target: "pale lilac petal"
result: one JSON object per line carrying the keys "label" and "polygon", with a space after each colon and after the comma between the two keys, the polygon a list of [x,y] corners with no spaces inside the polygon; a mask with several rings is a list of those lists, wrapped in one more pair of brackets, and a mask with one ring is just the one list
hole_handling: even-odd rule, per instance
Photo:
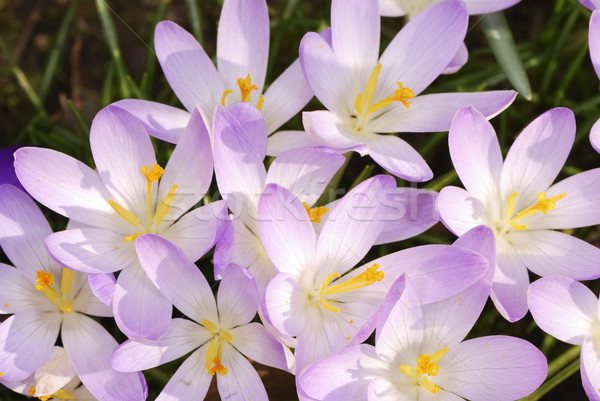
{"label": "pale lilac petal", "polygon": [[600,277],[600,249],[582,240],[562,232],[546,230],[513,233],[511,236],[521,259],[528,269],[540,276],[558,275],[577,280],[590,280]]}
{"label": "pale lilac petal", "polygon": [[258,226],[261,239],[269,257],[278,271],[297,275],[306,268],[307,264],[312,263],[316,246],[317,238],[305,208],[295,196],[286,189],[274,184],[269,184],[260,198],[258,210]]}
{"label": "pale lilac petal", "polygon": [[305,372],[299,377],[299,385],[308,395],[318,400],[331,401],[343,400],[348,401],[362,401],[366,399],[368,385],[376,376],[375,372],[382,374],[381,364],[375,352],[375,348],[370,345],[364,344],[346,348],[342,351],[332,354],[307,368]]}
{"label": "pale lilac petal", "polygon": [[264,365],[278,368],[283,370],[287,370],[287,364],[283,345],[269,333],[265,327],[258,323],[250,323],[245,325],[239,326],[228,331],[232,337],[232,345],[245,356],[255,361]]}
{"label": "pale lilac petal", "polygon": [[37,369],[34,375],[35,382],[34,383],[36,396],[53,394],[67,385],[74,379],[78,376],[73,369],[71,362],[63,347],[55,346],[45,363],[41,367]]}
{"label": "pale lilac petal", "polygon": [[382,116],[378,119],[373,128],[374,132],[431,132],[448,131],[451,125],[452,120],[457,112],[463,108],[472,107],[476,109],[488,119],[493,118],[508,107],[516,97],[516,91],[488,91],[486,92],[460,93],[443,93],[418,96],[410,100],[410,108],[406,108],[402,103],[392,104]]}
{"label": "pale lilac petal", "polygon": [[466,33],[468,22],[468,16],[464,4],[457,1],[448,1],[433,5],[412,19],[395,37],[385,50],[380,59],[382,70],[378,86],[391,89],[396,87],[396,82],[402,82],[403,86],[411,89],[417,95],[425,89],[447,66],[459,49]]}
{"label": "pale lilac petal", "polygon": [[18,150],[15,154],[15,169],[20,181],[30,194],[38,201],[52,210],[69,218],[89,225],[110,229],[127,229],[129,225],[114,212],[107,200],[111,198],[97,172],[75,159],[59,152],[48,149],[28,147]]}
{"label": "pale lilac petal", "polygon": [[100,273],[98,274],[88,274],[88,283],[91,290],[96,297],[102,302],[106,305],[112,307],[113,303],[113,299],[116,286],[116,279],[113,273],[104,274]]}
{"label": "pale lilac petal", "polygon": [[214,245],[221,231],[220,226],[227,218],[227,205],[224,200],[220,200],[195,209],[184,216],[162,233],[163,236],[178,246],[191,260],[195,261],[207,253]]}
{"label": "pale lilac petal", "polygon": [[175,220],[203,198],[209,187],[212,179],[213,167],[213,157],[208,130],[198,110],[194,110],[186,127],[165,168],[164,173],[161,177],[156,201],[157,205],[165,198],[174,185],[177,185],[175,196],[167,214],[164,218],[164,222]]}
{"label": "pale lilac petal", "polygon": [[182,251],[169,241],[157,235],[147,234],[136,239],[136,247],[140,262],[150,279],[160,291],[176,308],[189,317],[199,323],[206,319],[214,323],[218,321],[216,305],[213,293],[201,271],[197,267]]}
{"label": "pale lilac petal", "polygon": [[19,181],[16,175],[14,167],[14,152],[24,146],[12,146],[7,148],[0,150],[0,184],[10,184],[24,191],[25,190]]}
{"label": "pale lilac petal", "polygon": [[219,21],[217,37],[217,60],[218,70],[228,90],[237,87],[237,78],[245,79],[249,73],[253,84],[260,88],[255,92],[262,93],[266,73],[269,45],[269,21],[266,0],[229,0],[223,4]]}
{"label": "pale lilac petal", "polygon": [[278,156],[284,152],[295,149],[302,148],[308,148],[322,146],[323,144],[319,141],[317,141],[309,136],[305,131],[279,131],[269,137],[268,142],[267,154],[271,156]]}
{"label": "pale lilac petal", "polygon": [[162,401],[203,400],[208,390],[213,377],[208,372],[206,368],[206,357],[208,345],[205,345],[190,355],[177,370],[155,401]]}
{"label": "pale lilac petal", "polygon": [[52,231],[46,219],[31,197],[16,187],[9,184],[0,185],[0,246],[6,255],[25,277],[30,277],[34,283],[37,271],[42,269],[53,274],[60,274],[60,269],[48,254],[45,247],[44,240]]}
{"label": "pale lilac petal", "polygon": [[527,313],[527,290],[529,283],[529,279],[527,269],[513,248],[506,240],[501,237],[497,237],[496,244],[497,249],[495,274],[492,287],[491,298],[501,315],[506,319],[512,322],[519,320]]}
{"label": "pale lilac petal", "polygon": [[585,339],[582,345],[581,352],[581,362],[580,367],[583,386],[586,393],[591,401],[596,401],[600,400],[600,352],[596,341],[593,337],[589,336],[585,338]]}
{"label": "pale lilac petal", "polygon": [[389,172],[405,180],[420,182],[429,180],[433,177],[433,173],[421,155],[405,141],[393,135],[380,135],[374,134],[366,137],[369,154],[374,161]]}
{"label": "pale lilac petal", "polygon": [[271,83],[264,95],[264,101],[261,112],[265,120],[268,133],[272,133],[302,110],[313,97],[313,93],[306,81],[303,74],[299,59],[296,59],[284,72]]}
{"label": "pale lilac petal", "polygon": [[121,270],[136,263],[136,256],[132,242],[123,242],[125,235],[100,228],[83,228],[57,232],[50,235],[46,238],[46,244],[49,252],[53,258],[63,265],[72,269],[88,273],[109,273]]}
{"label": "pale lilac petal", "polygon": [[61,336],[65,350],[69,356],[74,369],[84,385],[96,398],[111,400],[125,399],[133,401],[138,400],[145,400],[147,389],[143,376],[136,373],[120,373],[113,370],[110,364],[110,358],[112,351],[119,345],[112,336],[98,323],[85,315],[77,314],[67,314],[64,320]]}
{"label": "pale lilac petal", "polygon": [[90,131],[90,144],[97,170],[104,184],[111,194],[113,200],[137,216],[145,216],[147,199],[146,179],[141,172],[143,166],[151,167],[156,161],[153,147],[150,139],[142,123],[130,114],[122,109],[109,106],[101,110],[94,118]]}
{"label": "pale lilac petal", "polygon": [[352,133],[343,121],[335,114],[329,111],[323,110],[319,111],[303,112],[303,125],[308,135],[313,141],[321,144],[321,146],[326,146],[341,150],[351,148],[362,145],[361,138]]}
{"label": "pale lilac petal", "polygon": [[[412,401],[416,399],[426,401],[427,395],[427,391],[419,391],[419,387],[413,386],[412,387],[406,386],[401,389],[394,383],[393,384],[388,377],[376,378],[369,383],[367,390],[367,401]],[[439,397],[436,397],[436,401],[443,398]],[[436,396],[440,395],[441,392],[437,392]],[[410,383],[408,380],[406,384]]]}
{"label": "pale lilac petal", "polygon": [[212,115],[212,111],[215,105],[219,103],[225,88],[223,83],[216,69],[204,50],[192,35],[175,23],[170,21],[162,21],[156,27],[154,39],[157,58],[171,87],[181,102],[188,111],[193,111],[198,105],[205,115]]}
{"label": "pale lilac petal", "polygon": [[459,48],[459,49],[446,68],[442,72],[442,74],[454,74],[464,66],[468,60],[468,51],[465,44],[464,45],[464,41]]}
{"label": "pale lilac petal", "polygon": [[599,8],[600,7],[600,3],[599,0],[579,0],[580,3],[589,9],[593,11]]}
{"label": "pale lilac petal", "polygon": [[545,191],[546,197],[550,198],[558,195],[565,194],[565,197],[555,202],[555,208],[545,214],[541,213],[537,213],[523,220],[521,224],[526,224],[531,229],[564,229],[581,227],[600,224],[600,211],[597,206],[600,202],[600,169],[596,168],[569,177],[553,185]]}
{"label": "pale lilac petal", "polygon": [[221,399],[226,400],[245,400],[268,401],[268,397],[263,384],[257,372],[247,359],[231,346],[224,344],[221,357],[223,366],[228,370],[227,374],[217,376],[217,385]]}
{"label": "pale lilac petal", "polygon": [[489,227],[481,225],[473,228],[456,240],[453,245],[469,249],[478,253],[486,259],[489,265],[487,270],[481,280],[491,285],[494,276],[496,252],[495,240],[495,234]]}
{"label": "pale lilac petal", "polygon": [[280,155],[270,164],[266,179],[267,184],[274,183],[289,190],[302,202],[304,202],[311,206],[317,201],[334,175],[342,165],[345,160],[344,156],[334,151],[324,148],[317,148],[315,149],[298,149],[285,152]]}
{"label": "pale lilac petal", "polygon": [[600,120],[598,120],[592,127],[590,132],[589,139],[592,146],[596,152],[600,153]]}
{"label": "pale lilac petal", "polygon": [[254,219],[259,195],[264,189],[266,173],[263,161],[265,156],[267,141],[266,133],[242,125],[230,111],[220,106],[216,107],[214,119],[214,148],[215,172],[219,189],[224,199],[227,200],[229,209],[237,216],[242,215],[245,221]]}
{"label": "pale lilac petal", "polygon": [[459,111],[452,122],[449,133],[449,147],[453,165],[466,190],[479,199],[490,199],[500,197],[499,188],[500,178],[503,162],[500,146],[493,127],[477,109],[467,108]]}
{"label": "pale lilac petal", "polygon": [[298,343],[294,353],[296,360],[296,375],[300,375],[308,366],[316,362],[320,359],[334,352],[333,348],[329,341],[324,325],[322,323],[322,317],[319,311],[315,308],[307,308],[304,323],[299,334],[296,336]]}
{"label": "pale lilac petal", "polygon": [[470,15],[485,14],[493,12],[498,11],[511,7],[516,4],[522,0],[496,0],[492,1],[486,0],[466,0],[465,2],[468,11]]}
{"label": "pale lilac petal", "polygon": [[439,221],[439,213],[436,206],[438,194],[436,192],[414,188],[404,187],[399,187],[385,194],[382,200],[385,209],[382,213],[381,219],[384,226],[375,243],[380,244],[395,242],[414,237],[429,229]]}
{"label": "pale lilac petal", "polygon": [[502,198],[507,199],[512,192],[518,192],[514,207],[516,211],[525,209],[535,202],[537,194],[546,190],[557,176],[565,162],[572,146],[575,136],[575,119],[572,111],[565,108],[554,108],[542,114],[532,122],[520,133],[507,154],[501,176],[501,184]]}
{"label": "pale lilac petal", "polygon": [[156,340],[167,330],[171,317],[172,310],[171,303],[159,291],[140,265],[135,264],[120,272],[117,281],[113,301],[113,311],[115,319],[120,330],[129,337],[133,339],[143,339]]}
{"label": "pale lilac petal", "polygon": [[9,381],[24,380],[46,361],[52,350],[58,336],[62,317],[56,313],[46,313],[33,309],[9,317],[0,324],[0,370],[3,374],[3,379]]}
{"label": "pale lilac petal", "polygon": [[211,334],[201,326],[189,320],[176,318],[171,321],[167,330],[164,335],[155,341],[149,342],[139,342],[132,340],[128,340],[116,348],[112,354],[111,359],[112,368],[121,372],[135,372],[152,368],[166,363],[176,359],[190,352],[210,339]]}
{"label": "pale lilac petal", "polygon": [[[88,280],[89,278],[87,274],[77,272],[73,272],[74,274],[73,282],[71,286],[71,294],[75,293],[75,289],[74,285],[78,275],[80,276],[79,280],[83,283],[78,292],[76,297],[72,302],[73,309],[81,313],[84,313],[88,315],[106,317],[113,317],[113,308],[112,303],[109,305],[104,303],[97,298],[88,285]],[[98,274],[95,276],[106,276],[110,277],[115,275],[109,274],[104,275]]]}
{"label": "pale lilac petal", "polygon": [[396,187],[396,182],[392,177],[384,175],[378,175],[362,182],[354,188],[340,200],[330,214],[320,233],[318,240],[315,264],[319,266],[318,275],[322,281],[333,272],[341,274],[353,267],[367,254],[382,230],[382,226],[379,220],[379,215],[383,208],[381,201],[382,196]]}
{"label": "pale lilac petal", "polygon": [[332,48],[323,37],[318,34],[313,32],[308,32],[302,39],[299,50],[299,58],[303,73],[309,86],[316,96],[327,109],[335,113],[340,113],[342,103],[344,105],[343,98],[346,87],[343,70]]}
{"label": "pale lilac petal", "polygon": [[528,300],[530,312],[539,327],[546,332],[562,341],[572,344],[581,345],[585,337],[592,334],[593,325],[596,321],[598,299],[590,289],[574,280],[564,277],[555,276],[539,279],[530,285],[528,293]]}
{"label": "pale lilac petal", "polygon": [[548,366],[545,356],[530,343],[521,339],[507,336],[489,336],[468,340],[450,348],[449,352],[440,360],[437,381],[442,387],[467,399],[496,401],[513,400],[519,399],[535,391],[546,378]]}
{"label": "pale lilac petal", "polygon": [[280,273],[273,278],[269,283],[264,294],[263,304],[263,308],[267,322],[273,326],[284,335],[294,336],[300,333],[305,325],[305,321],[303,312],[305,299],[304,301],[301,292],[298,288],[298,283],[293,275],[285,273]]}
{"label": "pale lilac petal", "polygon": [[223,271],[222,277],[217,294],[217,304],[221,326],[228,329],[240,325],[246,324],[252,320],[256,314],[258,306],[258,296],[256,282],[246,268],[233,264]]}
{"label": "pale lilac petal", "polygon": [[14,314],[38,309],[47,302],[45,295],[39,292],[34,289],[36,273],[28,277],[12,266],[0,263],[0,314]]}
{"label": "pale lilac petal", "polygon": [[397,17],[404,16],[405,12],[400,5],[400,1],[396,0],[379,0],[379,7],[381,15],[387,17]]}
{"label": "pale lilac petal", "polygon": [[344,70],[352,73],[348,78],[359,82],[366,82],[379,57],[380,19],[377,0],[333,0],[331,8],[332,47],[339,62]]}
{"label": "pale lilac petal", "polygon": [[111,104],[112,107],[117,107],[128,112],[142,122],[148,134],[152,136],[171,143],[177,143],[181,137],[186,126],[190,118],[190,113],[184,110],[174,107],[151,101],[136,99],[124,99]]}
{"label": "pale lilac petal", "polygon": [[589,45],[590,57],[595,70],[597,75],[600,77],[600,12],[594,10],[590,18],[589,25]]}
{"label": "pale lilac petal", "polygon": [[472,228],[482,224],[487,224],[483,217],[487,212],[484,204],[464,189],[452,186],[446,186],[440,192],[438,198],[438,206],[440,215],[440,219],[445,226],[456,235],[460,236]]}

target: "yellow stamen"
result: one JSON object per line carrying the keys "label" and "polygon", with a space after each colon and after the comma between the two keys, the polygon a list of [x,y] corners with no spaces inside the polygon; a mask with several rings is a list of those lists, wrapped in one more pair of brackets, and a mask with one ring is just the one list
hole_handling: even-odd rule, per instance
{"label": "yellow stamen", "polygon": [[73,270],[67,268],[63,268],[62,273],[60,290],[63,295],[63,297],[68,297],[70,293],[70,289],[72,281],[73,275]]}
{"label": "yellow stamen", "polygon": [[32,396],[34,395],[36,390],[35,386],[33,386],[28,389],[28,394]]}
{"label": "yellow stamen", "polygon": [[208,370],[209,374],[213,375],[214,377],[215,373],[218,373],[223,376],[229,371],[222,365],[220,361],[220,357],[216,356],[213,360],[215,366],[214,366]]}
{"label": "yellow stamen", "polygon": [[433,383],[426,378],[424,378],[418,381],[423,387],[424,387],[431,392],[435,394],[441,390],[441,387],[433,384]]}
{"label": "yellow stamen", "polygon": [[2,372],[0,372],[0,377],[4,376],[4,373]]}
{"label": "yellow stamen", "polygon": [[35,287],[36,290],[41,291],[45,288],[51,286],[53,283],[54,279],[53,274],[42,271],[38,271],[37,273],[37,277],[36,279],[37,283]]}
{"label": "yellow stamen", "polygon": [[219,330],[215,324],[205,319],[200,323],[209,331],[213,334],[213,336],[210,341],[207,351],[206,362],[206,368],[210,375],[215,375],[216,372],[223,376],[227,373],[227,369],[221,364],[221,358],[223,342],[232,342],[232,336],[227,332],[223,330]]}
{"label": "yellow stamen", "polygon": [[[549,211],[553,210],[557,201],[565,197],[567,193],[559,194],[546,200],[546,195],[543,191],[537,194],[537,200],[536,204],[516,214],[509,222],[510,225],[517,230],[521,231],[527,229],[527,225],[516,224],[516,222],[532,215],[538,212],[545,214]],[[514,214],[514,203],[515,197],[519,194],[516,192],[512,192],[508,200],[507,211],[507,219]]]}
{"label": "yellow stamen", "polygon": [[36,290],[41,291],[54,303],[58,306],[60,310],[67,313],[72,311],[72,307],[71,303],[65,300],[52,286],[54,279],[53,275],[49,273],[42,271],[37,271],[37,283],[35,287]]}
{"label": "yellow stamen", "polygon": [[138,237],[142,235],[148,233],[146,232],[138,232],[138,233],[128,236],[123,239],[123,242],[127,242],[136,240]]}
{"label": "yellow stamen", "polygon": [[312,208],[305,202],[303,202],[303,205],[312,223],[319,223],[321,222],[321,218],[326,212],[330,210],[330,209],[323,206]]}
{"label": "yellow stamen", "polygon": [[139,226],[141,222],[138,217],[133,214],[112,200],[108,200],[108,201],[111,206],[124,220],[133,225],[137,227]]}
{"label": "yellow stamen", "polygon": [[201,323],[207,330],[215,334],[218,332],[218,329],[216,325],[210,321],[203,319]]}
{"label": "yellow stamen", "polygon": [[373,104],[371,103],[381,68],[380,62],[374,69],[365,87],[364,95],[359,93],[354,103],[354,107],[359,115],[367,115],[386,107],[395,101],[400,101],[407,109],[411,106],[408,100],[415,97],[414,92],[409,88],[404,88],[401,82],[397,82],[398,87],[392,95],[380,100]]}
{"label": "yellow stamen", "polygon": [[61,389],[60,389],[53,394],[49,396],[42,396],[37,398],[41,400],[42,401],[46,401],[51,398],[57,398],[60,400],[65,400],[63,401],[69,400],[73,400],[74,398],[71,394]]}
{"label": "yellow stamen", "polygon": [[157,164],[152,164],[151,168],[149,170],[147,166],[143,166],[141,170],[141,173],[145,176],[148,181],[153,182],[158,182],[158,181],[164,172],[163,168]]}
{"label": "yellow stamen", "polygon": [[340,310],[332,305],[325,297],[343,292],[349,291],[367,286],[383,279],[384,277],[384,273],[376,270],[381,266],[378,264],[373,264],[371,267],[367,268],[364,272],[353,278],[342,283],[329,287],[328,286],[331,281],[340,277],[340,273],[333,273],[327,277],[323,284],[319,293],[319,300],[325,308],[333,312],[339,312]]}
{"label": "yellow stamen", "polygon": [[257,106],[256,106],[259,111],[261,110],[264,103],[264,97],[261,93],[261,95],[257,104]]}
{"label": "yellow stamen", "polygon": [[246,78],[244,79],[240,78],[236,81],[240,89],[241,93],[241,101],[248,102],[250,101],[251,97],[251,91],[254,90],[258,90],[257,86],[252,84],[250,74],[248,73]]}
{"label": "yellow stamen", "polygon": [[177,185],[173,185],[173,186],[165,197],[159,206],[152,220],[153,223],[159,225],[167,214],[173,202],[176,191],[178,187]]}
{"label": "yellow stamen", "polygon": [[232,93],[234,91],[232,90],[224,90],[221,101],[222,106],[225,107],[226,107],[225,101],[228,94]]}
{"label": "yellow stamen", "polygon": [[448,352],[449,348],[444,348],[431,355],[425,354],[421,354],[417,359],[417,365],[414,369],[406,365],[400,365],[401,372],[412,378],[416,379],[417,382],[431,392],[436,393],[441,390],[441,387],[434,385],[427,377],[423,377],[424,375],[431,376],[436,376],[439,372],[439,367],[436,363]]}

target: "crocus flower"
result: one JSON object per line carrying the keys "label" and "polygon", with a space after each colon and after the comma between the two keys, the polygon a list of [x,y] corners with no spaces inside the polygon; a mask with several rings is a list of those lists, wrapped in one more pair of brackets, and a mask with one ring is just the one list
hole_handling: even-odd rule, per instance
{"label": "crocus flower", "polygon": [[112,358],[113,368],[124,371],[135,371],[151,368],[178,358],[190,352],[194,351],[181,365],[156,400],[202,400],[205,396],[213,376],[216,376],[218,389],[222,400],[267,400],[266,391],[257,373],[245,356],[265,365],[286,369],[286,363],[283,346],[269,334],[261,324],[251,322],[258,309],[256,284],[247,270],[239,266],[231,266],[224,274],[218,289],[216,304],[212,290],[201,272],[183,252],[167,240],[159,236],[148,234],[139,238],[136,242],[142,265],[152,280],[160,290],[180,311],[192,320],[175,318],[164,336],[153,342],[139,342],[128,340],[116,349]]}
{"label": "crocus flower", "polygon": [[101,400],[144,400],[146,396],[146,386],[142,375],[135,374],[125,374],[114,371],[110,365],[110,354],[119,345],[104,327],[86,315],[106,317],[112,316],[111,310],[93,296],[87,284],[86,275],[60,266],[51,259],[46,250],[44,239],[52,232],[42,213],[28,195],[6,183],[0,186],[0,246],[17,268],[0,263],[0,314],[13,314],[0,324],[0,370],[3,380],[18,381],[28,378],[49,359],[60,332],[62,343],[75,372],[91,393]]}
{"label": "crocus flower", "polygon": [[1,383],[18,393],[37,397],[41,401],[77,400],[82,401],[97,401],[97,398],[93,396],[81,382],[74,370],[70,360],[64,348],[59,346],[55,346],[49,356],[48,360],[41,366],[37,369],[33,375],[22,381],[7,382],[0,380]]}
{"label": "crocus flower", "polygon": [[[379,0],[380,12],[382,16],[393,17],[406,16],[410,19],[414,17],[428,7],[443,0]],[[521,0],[463,0],[469,15],[474,15],[485,14],[502,10],[510,7],[519,2]],[[468,60],[468,50],[463,42],[456,54],[442,73],[447,74],[453,73],[459,70]]]}
{"label": "crocus flower", "polygon": [[59,232],[48,237],[46,243],[52,256],[63,265],[87,273],[109,273],[120,270],[114,291],[113,312],[119,328],[129,337],[156,339],[167,329],[171,317],[172,307],[146,276],[137,259],[133,240],[143,233],[154,233],[162,235],[181,247],[193,260],[197,260],[213,246],[220,220],[225,218],[226,206],[222,200],[185,213],[203,197],[209,186],[212,176],[212,155],[207,131],[198,112],[194,114],[164,170],[157,163],[150,138],[139,121],[123,110],[109,106],[98,113],[91,126],[90,143],[97,171],[68,156],[52,150],[39,148],[20,148],[15,157],[15,168],[22,183],[32,196],[51,209],[86,226]]}
{"label": "crocus flower", "polygon": [[433,304],[422,306],[408,279],[401,277],[406,283],[395,283],[395,292],[390,292],[385,302],[391,306],[386,308],[383,323],[378,327],[375,346],[366,344],[350,346],[321,360],[308,368],[299,380],[302,390],[316,400],[382,401],[403,400],[484,400],[489,401],[514,400],[530,394],[543,382],[547,373],[546,359],[540,351],[527,341],[507,336],[488,336],[462,341],[479,316],[480,307],[472,308],[474,302],[483,307],[480,295],[469,291]]}
{"label": "crocus flower", "polygon": [[[600,79],[600,11],[594,9],[598,7],[589,7],[595,10],[592,14],[589,25],[589,44],[590,56],[597,75]],[[591,129],[590,136],[590,142],[595,150],[600,153],[600,120],[598,120]],[[600,0],[594,0],[594,2],[600,6]],[[585,6],[586,2],[582,1]],[[592,4],[588,1],[588,3]]]}
{"label": "crocus flower", "polygon": [[258,226],[263,244],[278,273],[268,285],[264,296],[263,307],[267,321],[283,334],[296,337],[298,344],[295,351],[298,374],[309,364],[330,353],[338,350],[353,340],[360,328],[377,310],[394,280],[404,272],[414,277],[422,302],[430,302],[455,293],[471,284],[482,276],[488,264],[480,255],[458,247],[435,245],[413,248],[387,255],[350,271],[367,254],[382,229],[378,215],[382,212],[381,199],[386,190],[395,188],[395,180],[390,176],[375,176],[358,185],[340,200],[325,223],[318,237],[302,204],[289,191],[274,184],[269,185],[259,201]]}
{"label": "crocus flower", "polygon": [[457,52],[466,33],[468,17],[464,4],[458,1],[446,1],[432,6],[411,20],[394,38],[383,54],[379,58],[380,15],[377,0],[333,0],[331,9],[332,45],[316,33],[309,33],[304,36],[300,48],[300,61],[309,86],[328,111],[303,112],[303,123],[308,136],[317,143],[343,152],[354,150],[363,155],[369,154],[374,161],[394,175],[413,181],[426,181],[432,177],[432,173],[423,158],[405,141],[393,135],[380,135],[377,133],[411,132],[435,132],[447,130],[456,111],[467,106],[477,107],[483,114],[490,118],[499,113],[513,101],[516,93],[512,91],[503,91],[420,95],[438,76]]}
{"label": "crocus flower", "polygon": [[478,111],[468,108],[458,113],[450,128],[449,141],[450,154],[455,168],[466,190],[450,186],[441,191],[438,200],[441,220],[455,235],[461,235],[472,227],[483,224],[495,231],[496,243],[496,268],[491,297],[502,316],[511,321],[521,319],[527,312],[526,292],[529,282],[527,268],[539,275],[561,275],[580,280],[592,279],[600,276],[600,250],[584,241],[556,230],[586,226],[600,223],[600,213],[597,206],[600,201],[600,168],[583,172],[552,185],[567,158],[575,137],[575,120],[572,112],[564,108],[553,109],[541,115],[523,130],[512,145],[504,162],[499,144],[493,128]]}
{"label": "crocus flower", "polygon": [[528,295],[530,311],[537,325],[544,331],[562,341],[576,345],[581,345],[581,376],[584,390],[591,401],[600,401],[600,347],[598,343],[598,338],[600,326],[600,316],[599,301],[592,291],[582,284],[569,278],[555,276],[540,279],[530,285]]}
{"label": "crocus flower", "polygon": [[192,112],[198,107],[209,124],[215,105],[228,106],[237,102],[249,102],[259,109],[266,123],[268,134],[272,133],[296,114],[306,105],[313,95],[306,83],[298,59],[292,64],[265,90],[265,82],[269,44],[269,18],[265,0],[225,0],[218,25],[217,44],[217,69],[202,47],[190,33],[171,21],[160,22],[156,27],[154,43],[157,57],[169,84],[187,111],[153,102],[129,99],[114,104],[130,112],[144,122],[150,135],[172,142],[177,141]]}

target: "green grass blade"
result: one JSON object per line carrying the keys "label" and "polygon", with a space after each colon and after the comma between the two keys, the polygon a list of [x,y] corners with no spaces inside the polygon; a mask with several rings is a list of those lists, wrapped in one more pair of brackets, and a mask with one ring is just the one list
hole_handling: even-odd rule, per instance
{"label": "green grass blade", "polygon": [[199,0],[186,0],[186,3],[189,14],[189,17],[191,25],[191,29],[194,36],[200,44],[203,44],[202,24],[201,19],[201,14],[199,6]]}
{"label": "green grass blade", "polygon": [[72,100],[68,99],[67,102],[69,108],[73,114],[82,132],[87,135],[89,133],[90,129],[90,128],[85,119],[78,108],[77,107],[73,102]]}
{"label": "green grass blade", "polygon": [[531,86],[525,70],[517,52],[513,37],[503,12],[489,13],[481,20],[483,31],[497,60],[514,88],[527,100],[532,100],[532,95]]}
{"label": "green grass blade", "polygon": [[105,75],[102,87],[101,94],[101,102],[102,108],[112,103],[112,95],[113,97],[112,91],[114,83],[115,67],[115,62],[110,62]]}
{"label": "green grass blade", "polygon": [[[140,88],[145,98],[149,98],[153,87],[157,64],[157,60],[155,52],[153,51],[154,47],[154,32],[153,30],[148,40],[148,45],[149,49],[147,55],[145,66],[145,72],[142,79],[141,88]],[[164,20],[169,6],[172,0],[161,0],[158,6],[153,22],[153,26],[156,26],[160,21]]]}

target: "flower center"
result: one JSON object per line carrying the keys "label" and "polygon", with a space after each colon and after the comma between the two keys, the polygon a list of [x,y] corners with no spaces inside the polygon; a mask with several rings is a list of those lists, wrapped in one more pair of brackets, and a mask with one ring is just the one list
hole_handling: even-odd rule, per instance
{"label": "flower center", "polygon": [[518,224],[517,222],[538,212],[545,214],[549,211],[553,210],[557,201],[565,197],[567,193],[560,194],[550,198],[546,199],[546,195],[543,191],[537,194],[537,203],[519,212],[513,217],[514,211],[515,198],[518,196],[518,192],[513,192],[509,197],[507,204],[507,209],[506,218],[508,221],[500,228],[500,223],[496,223],[497,230],[500,234],[504,234],[509,230],[510,226],[519,231],[525,230],[529,226]]}
{"label": "flower center", "polygon": [[[69,393],[61,389],[59,389],[54,393],[50,395],[37,397],[38,399],[42,401],[46,401],[52,398],[55,399],[67,401],[65,400],[74,400],[74,397]],[[36,390],[35,386],[33,386],[29,388],[28,392],[31,397],[35,394]]]}
{"label": "flower center", "polygon": [[152,182],[158,182],[164,171],[164,169],[157,164],[153,164],[149,170],[147,166],[142,166],[141,173],[146,178],[147,196],[147,208],[146,225],[143,225],[138,217],[112,200],[107,200],[112,208],[126,221],[141,230],[133,235],[125,237],[123,241],[126,242],[134,240],[141,235],[147,233],[155,233],[164,218],[167,214],[172,204],[178,186],[174,184],[156,210],[152,218]]}
{"label": "flower center", "polygon": [[226,331],[218,329],[216,325],[212,322],[205,319],[200,323],[209,331],[213,334],[208,347],[206,361],[206,368],[210,375],[214,375],[218,373],[223,376],[229,371],[221,364],[222,346],[224,342],[232,342],[232,336]]}
{"label": "flower center", "polygon": [[448,352],[449,348],[443,348],[432,355],[422,354],[416,359],[417,365],[414,369],[412,367],[405,365],[400,365],[401,372],[414,379],[417,384],[422,386],[432,393],[436,393],[441,390],[441,387],[433,384],[426,376],[436,376],[439,372],[439,367],[436,363]]}
{"label": "flower center", "polygon": [[[251,92],[254,90],[258,90],[258,87],[256,85],[252,84],[249,72],[244,80],[242,77],[238,78],[237,83],[240,90],[241,96],[241,101],[246,102],[251,102]],[[226,98],[233,90],[228,89],[224,90],[221,101],[221,103],[224,107],[226,106],[225,102]],[[264,101],[264,97],[261,93],[258,103],[256,107],[260,111],[263,105]]]}
{"label": "flower center", "polygon": [[[327,298],[332,295],[364,287],[381,280],[384,278],[384,272],[376,270],[381,266],[378,264],[373,264],[362,273],[355,277],[342,283],[331,286],[329,286],[330,282],[335,279],[342,276],[338,273],[333,273],[326,278],[319,292],[317,302],[320,302],[327,309],[333,312],[338,312],[341,310],[333,306],[332,306],[330,302],[339,302],[334,300],[328,300]],[[315,297],[309,296],[309,298],[317,298]],[[317,309],[318,307],[318,303],[316,303]]]}
{"label": "flower center", "polygon": [[305,202],[303,202],[303,205],[312,223],[319,223],[321,222],[321,218],[326,212],[330,210],[330,209],[323,206],[312,208]]}
{"label": "flower center", "polygon": [[52,286],[54,279],[52,274],[41,270],[37,272],[36,284],[35,289],[44,293],[51,301],[57,305],[62,312],[68,313],[72,311],[72,304],[66,299],[70,296],[70,291],[73,275],[73,271],[65,267],[62,271],[61,283],[60,288],[60,293],[55,290]]}

